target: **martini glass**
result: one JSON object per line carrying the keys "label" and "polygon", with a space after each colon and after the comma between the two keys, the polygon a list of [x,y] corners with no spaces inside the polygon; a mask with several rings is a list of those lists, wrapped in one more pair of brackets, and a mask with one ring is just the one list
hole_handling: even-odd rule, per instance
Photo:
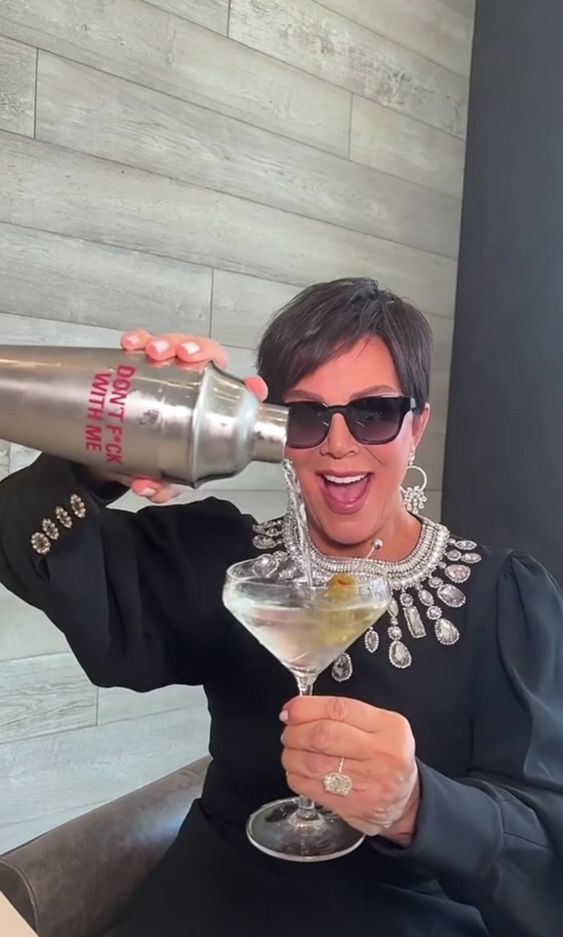
{"label": "martini glass", "polygon": [[[234,617],[295,677],[300,695],[311,695],[317,676],[385,613],[391,598],[390,586],[382,576],[359,582],[348,576],[336,576],[326,585],[312,585],[301,579],[276,578],[264,572],[260,560],[246,560],[228,569],[223,595],[224,604]],[[359,846],[365,837],[335,814],[303,797],[295,797],[269,803],[250,816],[247,825],[247,835],[255,847],[274,857],[301,862],[316,862],[344,856]]]}

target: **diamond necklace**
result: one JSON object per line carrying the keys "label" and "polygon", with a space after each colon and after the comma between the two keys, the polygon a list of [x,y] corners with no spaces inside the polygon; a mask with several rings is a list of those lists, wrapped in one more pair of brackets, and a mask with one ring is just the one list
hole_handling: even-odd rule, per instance
{"label": "diamond necklace", "polygon": [[[412,665],[412,654],[404,639],[403,630],[405,626],[411,639],[417,640],[428,636],[427,626],[431,628],[437,641],[444,646],[452,646],[460,640],[460,630],[451,620],[452,611],[446,619],[444,605],[453,610],[462,609],[467,599],[460,586],[470,578],[473,566],[482,560],[473,541],[452,538],[447,527],[425,518],[419,518],[422,526],[418,542],[411,554],[397,563],[369,558],[339,558],[324,555],[316,548],[307,531],[307,537],[313,580],[318,583],[326,582],[335,574],[346,572],[361,580],[381,575],[389,582],[393,595],[388,611],[390,623],[387,629],[389,662],[397,669],[404,670]],[[284,517],[255,526],[254,546],[269,553],[276,565],[291,562],[284,575],[289,575],[303,569],[302,553],[296,516],[290,509]],[[350,654],[345,652],[333,663],[332,676],[339,683],[352,677],[353,666]],[[380,633],[371,626],[364,635],[364,648],[373,655],[380,646]]]}

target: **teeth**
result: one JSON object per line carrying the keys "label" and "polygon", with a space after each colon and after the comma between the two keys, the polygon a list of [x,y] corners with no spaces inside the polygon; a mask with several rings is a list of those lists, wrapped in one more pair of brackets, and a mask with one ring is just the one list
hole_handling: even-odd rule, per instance
{"label": "teeth", "polygon": [[346,485],[358,482],[363,480],[367,477],[367,473],[364,474],[344,477],[338,477],[326,474],[324,476],[326,480],[330,483],[335,484]]}

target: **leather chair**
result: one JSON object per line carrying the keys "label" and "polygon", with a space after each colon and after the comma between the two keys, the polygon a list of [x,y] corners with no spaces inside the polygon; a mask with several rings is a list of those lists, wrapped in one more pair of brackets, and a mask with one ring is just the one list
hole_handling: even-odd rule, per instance
{"label": "leather chair", "polygon": [[193,800],[200,795],[209,760],[205,758],[130,794],[64,824],[0,857],[0,889],[40,937],[105,937],[132,895],[173,842]]}

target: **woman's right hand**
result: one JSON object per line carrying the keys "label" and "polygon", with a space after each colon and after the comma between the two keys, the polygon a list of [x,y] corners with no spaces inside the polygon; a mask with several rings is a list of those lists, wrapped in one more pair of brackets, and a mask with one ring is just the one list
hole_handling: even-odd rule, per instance
{"label": "woman's right hand", "polygon": [[[127,351],[144,351],[148,360],[155,362],[161,362],[175,358],[183,364],[189,364],[196,368],[201,368],[213,361],[220,369],[226,369],[228,365],[228,354],[225,348],[210,338],[193,336],[182,333],[172,333],[153,335],[142,328],[124,333],[121,339],[121,347]],[[144,477],[129,477],[106,474],[103,479],[121,482],[129,486],[134,493],[157,504],[165,503],[178,495],[182,489],[160,480]],[[267,399],[267,387],[260,377],[249,377],[245,381],[248,388],[253,391],[260,400]]]}

